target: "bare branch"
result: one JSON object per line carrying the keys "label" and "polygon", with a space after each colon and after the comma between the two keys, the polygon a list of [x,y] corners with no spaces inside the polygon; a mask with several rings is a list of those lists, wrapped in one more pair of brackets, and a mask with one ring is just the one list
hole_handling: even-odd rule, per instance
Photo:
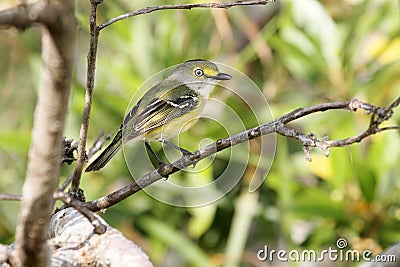
{"label": "bare branch", "polygon": [[329,110],[342,109],[346,109],[350,111],[355,111],[358,109],[363,109],[368,112],[372,112],[376,107],[368,103],[362,102],[356,99],[352,99],[354,100],[343,102],[339,102],[327,103],[319,104],[314,106],[303,108],[299,108],[281,117],[282,123],[286,124],[292,121],[305,116],[312,113],[319,112],[323,112]]}
{"label": "bare branch", "polygon": [[7,245],[0,244],[0,263],[2,263],[2,266],[7,267],[12,265],[9,264],[11,259],[12,250],[11,246],[7,246]]}
{"label": "bare branch", "polygon": [[8,26],[17,28],[23,30],[33,25],[38,23],[46,25],[49,27],[57,27],[59,24],[59,15],[62,11],[64,7],[63,1],[49,1],[38,1],[34,3],[30,4],[21,4],[11,8],[0,11],[0,25]]}
{"label": "bare branch", "polygon": [[237,1],[222,3],[209,3],[189,4],[167,5],[148,7],[121,15],[107,21],[99,25],[98,28],[99,31],[108,26],[116,22],[130,17],[151,13],[156,11],[165,10],[175,10],[180,9],[180,10],[184,9],[189,10],[195,8],[221,8],[225,9],[230,8],[234,6],[249,5],[265,5],[271,2],[275,2],[275,0],[250,0],[248,1]]}
{"label": "bare branch", "polygon": [[21,195],[4,194],[0,194],[0,202],[1,200],[16,201],[21,201],[22,197]]}
{"label": "bare branch", "polygon": [[96,18],[97,6],[101,1],[91,1],[90,28],[90,39],[89,50],[87,58],[88,62],[87,71],[87,79],[85,101],[84,108],[82,116],[82,122],[80,132],[79,142],[78,147],[78,156],[72,178],[71,192],[77,192],[79,188],[83,167],[86,162],[86,149],[87,134],[89,125],[89,121],[92,103],[93,89],[94,87],[95,75],[96,57],[97,53],[99,32],[96,25]]}
{"label": "bare branch", "polygon": [[32,24],[35,20],[30,19],[29,12],[30,9],[26,6],[25,5],[22,5],[18,6],[7,9],[0,11],[0,25],[9,26],[10,26],[23,30],[32,25]]}
{"label": "bare branch", "polygon": [[[369,136],[385,130],[399,129],[398,126],[379,128],[378,127],[384,120],[388,120],[393,113],[393,108],[397,106],[400,98],[398,98],[388,107],[378,107],[355,99],[347,102],[342,102],[326,103],[304,108],[297,109],[273,121],[253,128],[229,137],[219,140],[196,151],[189,155],[184,155],[178,160],[170,164],[164,166],[142,177],[120,189],[108,195],[84,204],[91,210],[94,211],[105,209],[117,203],[135,193],[145,187],[186,167],[197,163],[198,161],[227,148],[254,138],[273,133],[277,133],[281,135],[299,140],[302,144],[307,160],[311,161],[310,150],[311,147],[319,147],[328,157],[329,153],[328,148],[333,147],[347,146],[360,141]],[[367,129],[361,133],[355,136],[341,140],[328,140],[325,138],[321,140],[317,139],[315,135],[311,134],[307,135],[296,130],[286,126],[286,124],[295,120],[313,113],[338,109],[343,109],[351,111],[357,111],[357,109],[363,109],[368,113],[372,113],[374,118]],[[373,114],[381,114],[375,116]]]}
{"label": "bare branch", "polygon": [[17,28],[21,30],[25,30],[27,28],[31,26],[35,23],[43,23],[45,24],[49,22],[49,20],[54,19],[54,16],[49,13],[45,13],[50,11],[45,8],[52,9],[56,7],[48,5],[43,1],[39,1],[32,4],[27,5],[23,4],[18,5],[11,8],[0,11],[0,25],[8,26]]}
{"label": "bare branch", "polygon": [[139,247],[125,237],[117,230],[107,225],[105,221],[98,215],[93,215],[95,219],[105,226],[107,230],[104,234],[100,235],[93,234],[93,227],[83,215],[72,208],[68,208],[58,212],[53,216],[49,230],[50,240],[48,241],[52,256],[51,259],[51,266],[108,266],[112,267],[123,266],[127,266],[148,267],[153,266],[148,257]]}
{"label": "bare branch", "polygon": [[88,158],[88,160],[92,158],[94,154],[101,150],[102,147],[105,141],[110,140],[112,136],[112,134],[108,134],[104,136],[104,131],[101,131],[98,135],[94,142],[92,146],[89,150],[87,158]]}
{"label": "bare branch", "polygon": [[41,23],[42,35],[42,51],[43,71],[39,88],[38,98],[35,110],[30,150],[29,149],[27,172],[22,192],[21,210],[19,215],[16,238],[16,249],[13,255],[13,265],[18,266],[46,266],[48,261],[47,230],[54,204],[53,193],[57,187],[61,165],[63,133],[69,98],[71,85],[76,33],[76,22],[74,16],[74,1],[51,0],[53,1],[40,1],[35,4],[17,7],[6,11],[11,17],[13,12],[19,13],[15,22],[11,19],[2,19],[0,23],[24,28],[35,22]]}
{"label": "bare branch", "polygon": [[63,201],[63,203],[70,207],[74,208],[87,218],[94,228],[94,232],[97,234],[104,234],[107,228],[93,213],[84,206],[82,202],[68,195],[61,191],[59,191],[54,194],[54,198]]}

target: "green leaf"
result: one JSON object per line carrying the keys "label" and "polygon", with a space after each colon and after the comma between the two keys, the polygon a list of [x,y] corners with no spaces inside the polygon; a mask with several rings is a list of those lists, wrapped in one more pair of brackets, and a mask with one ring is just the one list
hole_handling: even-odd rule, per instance
{"label": "green leaf", "polygon": [[323,217],[330,218],[338,220],[345,218],[345,208],[343,203],[335,201],[330,197],[329,192],[315,188],[310,188],[307,190],[305,190],[303,194],[297,196],[296,201],[292,203],[287,207],[289,211],[293,212],[304,218],[317,217]]}
{"label": "green leaf", "polygon": [[188,262],[183,266],[200,266],[205,267],[210,266],[214,266],[210,260],[207,255],[195,242],[191,240],[181,231],[172,228],[172,226],[165,223],[160,220],[148,217],[142,217],[138,222],[141,228],[150,236],[159,242],[161,242],[166,245],[170,249],[172,249]]}
{"label": "green leaf", "polygon": [[210,227],[214,220],[217,207],[218,206],[214,203],[215,204],[210,204],[202,207],[189,209],[189,211],[192,215],[193,216],[189,219],[188,226],[188,232],[190,236],[194,238],[198,238],[206,232]]}

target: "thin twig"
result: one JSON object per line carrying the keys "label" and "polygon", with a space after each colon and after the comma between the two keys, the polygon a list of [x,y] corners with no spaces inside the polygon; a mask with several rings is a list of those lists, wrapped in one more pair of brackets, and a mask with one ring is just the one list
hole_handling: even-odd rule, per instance
{"label": "thin twig", "polygon": [[0,201],[4,200],[13,201],[21,201],[22,197],[22,195],[18,195],[6,194],[0,194]]}
{"label": "thin twig", "polygon": [[95,154],[99,151],[100,151],[105,141],[110,140],[112,136],[112,134],[108,134],[104,136],[104,131],[101,131],[98,135],[90,148],[87,157],[89,161],[93,156]]}
{"label": "thin twig", "polygon": [[189,9],[196,8],[222,8],[226,9],[234,6],[247,5],[265,5],[271,2],[275,2],[275,0],[251,0],[247,1],[237,1],[222,3],[208,3],[188,4],[166,5],[148,7],[121,15],[111,19],[101,24],[97,27],[99,31],[108,26],[116,22],[130,17],[151,13],[156,11],[165,10]]}
{"label": "thin twig", "polygon": [[87,218],[93,226],[96,234],[104,234],[107,229],[107,227],[101,223],[91,211],[85,207],[83,202],[80,201],[61,191],[57,191],[54,195],[54,199],[56,199],[60,200],[66,205],[74,208]]}
{"label": "thin twig", "polygon": [[[324,151],[326,156],[329,156],[328,148],[333,147],[347,146],[360,141],[369,136],[383,131],[390,130],[399,129],[399,126],[391,126],[382,128],[378,128],[379,124],[384,121],[379,116],[384,116],[385,120],[391,118],[386,115],[394,112],[390,109],[397,106],[392,104],[388,107],[378,107],[355,99],[350,101],[342,102],[326,103],[304,108],[300,108],[288,113],[273,121],[253,128],[223,139],[220,139],[213,143],[204,147],[197,151],[189,155],[184,155],[178,160],[143,176],[135,181],[108,195],[83,204],[93,211],[102,210],[114,205],[122,200],[139,191],[143,188],[186,167],[197,163],[198,161],[227,148],[254,138],[273,133],[277,133],[286,137],[297,139],[302,143],[304,152],[307,160],[311,160],[310,151],[310,147],[317,147]],[[376,117],[366,130],[355,136],[341,140],[327,140],[327,137],[320,140],[313,134],[306,135],[297,130],[291,128],[285,125],[295,120],[313,113],[338,109],[343,109],[351,111],[362,109],[368,113],[377,114],[382,114]],[[400,98],[394,101],[394,103],[398,102]]]}
{"label": "thin twig", "polygon": [[64,191],[72,181],[74,176],[74,172],[72,172],[63,183],[58,189],[60,191]]}
{"label": "thin twig", "polygon": [[88,62],[87,71],[87,79],[85,101],[80,132],[79,142],[78,149],[78,156],[73,174],[71,189],[72,192],[77,192],[79,188],[83,167],[86,161],[86,152],[85,150],[87,138],[87,134],[89,125],[89,121],[92,103],[92,99],[95,77],[95,73],[96,57],[97,53],[99,32],[96,26],[96,19],[97,5],[101,2],[93,0],[91,2],[90,29],[90,43],[89,52],[87,58]]}

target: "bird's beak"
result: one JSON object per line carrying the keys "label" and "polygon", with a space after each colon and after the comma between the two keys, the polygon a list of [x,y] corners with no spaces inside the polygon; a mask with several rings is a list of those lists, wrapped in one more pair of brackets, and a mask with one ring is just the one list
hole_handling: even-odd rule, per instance
{"label": "bird's beak", "polygon": [[232,76],[228,74],[224,73],[219,73],[215,76],[213,77],[217,80],[228,80],[232,79]]}

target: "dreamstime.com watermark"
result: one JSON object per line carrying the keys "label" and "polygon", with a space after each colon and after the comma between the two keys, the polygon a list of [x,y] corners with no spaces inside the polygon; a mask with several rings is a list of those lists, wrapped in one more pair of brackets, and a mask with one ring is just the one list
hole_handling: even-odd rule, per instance
{"label": "dreamstime.com watermark", "polygon": [[348,245],[347,239],[339,238],[336,242],[336,248],[329,247],[320,251],[310,250],[292,250],[288,251],[281,249],[279,250],[271,249],[266,245],[256,253],[258,260],[272,262],[276,261],[287,262],[324,262],[328,261],[337,262],[394,262],[398,261],[395,255],[376,255],[375,257],[369,249],[362,251],[347,249]]}

